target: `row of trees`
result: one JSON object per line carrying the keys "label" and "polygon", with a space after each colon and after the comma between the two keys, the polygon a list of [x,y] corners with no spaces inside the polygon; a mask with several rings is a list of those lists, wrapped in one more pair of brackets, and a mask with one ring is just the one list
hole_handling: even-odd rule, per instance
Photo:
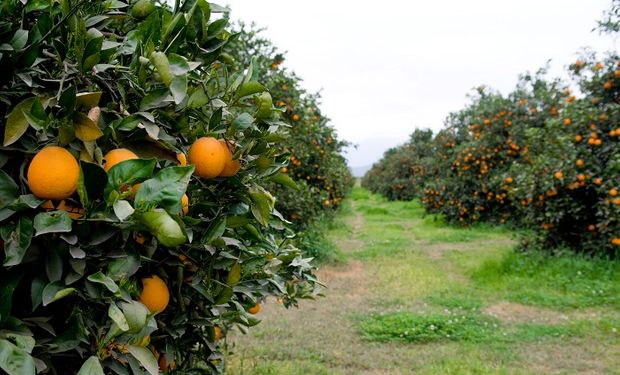
{"label": "row of trees", "polygon": [[464,225],[480,222],[506,223],[531,229],[521,244],[555,251],[568,248],[578,252],[614,256],[620,249],[620,72],[620,58],[615,54],[600,60],[590,53],[569,66],[571,82],[547,78],[544,70],[522,76],[516,88],[506,96],[485,87],[479,88],[471,98],[471,103],[465,108],[448,116],[444,129],[433,136],[430,131],[416,130],[408,143],[388,151],[380,162],[376,163],[363,179],[364,186],[391,199],[406,199],[419,198],[429,213],[441,214],[447,222]]}
{"label": "row of trees", "polygon": [[[313,298],[320,290],[311,262],[297,246],[298,221],[306,224],[337,206],[350,187],[351,177],[339,153],[343,145],[318,109],[318,97],[305,93],[294,75],[277,69],[278,57],[257,47],[267,42],[244,30],[232,31],[228,24],[228,10],[204,0],[179,1],[172,7],[145,0],[131,2],[68,0],[54,2],[9,0],[0,4],[0,115],[4,142],[0,148],[0,297],[0,370],[10,374],[99,374],[216,373],[223,371],[223,339],[233,326],[244,330],[258,323],[255,314],[266,297],[273,296],[289,307],[302,298]],[[289,196],[302,195],[306,201],[299,205]]]}

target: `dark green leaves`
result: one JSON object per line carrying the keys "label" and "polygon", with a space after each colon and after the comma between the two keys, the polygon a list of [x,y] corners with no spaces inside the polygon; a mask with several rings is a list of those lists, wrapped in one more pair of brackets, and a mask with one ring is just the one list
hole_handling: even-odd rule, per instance
{"label": "dark green leaves", "polygon": [[27,217],[20,217],[17,222],[14,229],[10,234],[9,238],[5,238],[4,249],[6,257],[3,266],[12,266],[20,264],[26,252],[30,245],[33,233],[33,223],[31,219]]}
{"label": "dark green leaves", "polygon": [[80,161],[80,173],[78,181],[78,187],[77,191],[81,202],[85,208],[89,205],[91,200],[99,198],[103,192],[107,182],[108,176],[103,168],[96,164]]}
{"label": "dark green leaves", "polygon": [[152,178],[143,182],[140,186],[134,200],[136,208],[161,207],[172,214],[178,214],[181,210],[181,198],[186,190],[192,174],[194,170],[194,166],[186,166],[184,167],[169,167],[160,171]]}
{"label": "dark green leaves", "polygon": [[134,159],[132,160],[127,160],[114,165],[108,172],[108,182],[104,191],[104,195],[108,203],[112,204],[117,200],[118,196],[111,195],[112,191],[119,193],[128,189],[131,189],[131,186],[136,183],[151,177],[156,163],[156,159]]}
{"label": "dark green leaves", "polygon": [[6,121],[3,145],[6,146],[10,145],[17,141],[26,131],[29,125],[24,112],[30,112],[32,105],[35,100],[34,96],[22,101],[13,108]]}
{"label": "dark green leaves", "polygon": [[10,176],[4,172],[5,171],[0,170],[0,209],[4,209],[13,203],[19,196],[19,188]]}
{"label": "dark green leaves", "polygon": [[104,375],[104,372],[99,360],[96,356],[91,356],[88,360],[84,362],[77,375]]}
{"label": "dark green leaves", "polygon": [[18,274],[12,274],[7,272],[0,275],[0,327],[2,327],[2,324],[7,320],[11,313],[12,303],[13,294],[17,285],[23,276]]}

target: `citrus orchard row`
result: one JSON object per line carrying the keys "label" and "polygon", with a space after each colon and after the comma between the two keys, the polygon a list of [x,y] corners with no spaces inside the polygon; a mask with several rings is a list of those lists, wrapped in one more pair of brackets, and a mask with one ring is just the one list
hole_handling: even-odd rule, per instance
{"label": "citrus orchard row", "polygon": [[259,322],[255,315],[266,298],[272,295],[288,308],[302,298],[313,298],[319,291],[312,264],[295,245],[295,231],[276,205],[282,199],[274,186],[296,187],[287,170],[292,146],[286,140],[296,129],[287,125],[288,116],[276,106],[268,89],[270,76],[254,60],[242,65],[230,57],[243,34],[228,31],[228,10],[202,0],[179,1],[174,8],[146,0],[131,2],[69,0],[48,2],[30,1],[4,1],[0,7],[0,69],[0,115],[4,140],[0,152],[0,232],[3,248],[0,259],[0,370],[12,374],[221,373],[227,331],[236,326],[243,331]]}
{"label": "citrus orchard row", "polygon": [[523,239],[522,245],[556,250],[567,248],[580,252],[614,255],[620,248],[620,200],[617,196],[620,185],[620,113],[620,61],[618,56],[611,55],[603,60],[597,60],[592,56],[586,56],[570,66],[571,83],[548,79],[544,71],[522,76],[516,89],[508,95],[502,95],[484,87],[479,88],[466,108],[449,116],[444,129],[420,147],[418,139],[423,132],[417,130],[409,143],[389,151],[366,175],[363,182],[368,188],[391,199],[419,198],[428,212],[442,214],[446,221],[466,225],[478,222],[508,223],[529,228],[533,234]]}

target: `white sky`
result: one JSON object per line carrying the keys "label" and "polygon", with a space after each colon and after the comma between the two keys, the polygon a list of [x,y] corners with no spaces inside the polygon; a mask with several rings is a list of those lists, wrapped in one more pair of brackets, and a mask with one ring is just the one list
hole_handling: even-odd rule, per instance
{"label": "white sky", "polygon": [[267,28],[264,34],[280,49],[287,52],[286,65],[304,79],[304,86],[311,91],[322,90],[324,113],[329,117],[341,137],[359,145],[359,149],[348,154],[351,167],[362,166],[377,161],[386,148],[404,142],[416,127],[441,128],[448,113],[462,108],[471,89],[485,83],[505,93],[515,86],[518,74],[540,68],[551,58],[553,75],[561,75],[564,67],[575,60],[580,47],[589,46],[598,51],[614,50],[617,45],[615,39],[591,31],[611,0],[447,0],[443,1],[387,0],[380,1],[324,0],[303,1],[299,0],[220,0],[216,3],[232,7],[231,19],[240,19]]}

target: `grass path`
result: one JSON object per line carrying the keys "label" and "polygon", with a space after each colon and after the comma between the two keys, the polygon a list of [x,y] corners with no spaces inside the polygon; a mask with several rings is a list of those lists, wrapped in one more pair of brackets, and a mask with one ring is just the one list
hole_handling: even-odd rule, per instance
{"label": "grass path", "polygon": [[273,301],[268,301],[260,315],[262,322],[247,335],[235,334],[230,343],[235,354],[230,360],[229,374],[371,374],[504,373],[509,374],[574,373],[585,374],[620,373],[620,266],[617,262],[587,261],[575,257],[552,259],[514,254],[511,234],[505,230],[488,227],[461,229],[449,227],[432,217],[424,217],[422,208],[415,202],[387,202],[357,187],[350,202],[328,234],[346,261],[322,267],[318,274],[328,286],[324,297],[316,301],[304,301],[298,309],[287,310]]}

